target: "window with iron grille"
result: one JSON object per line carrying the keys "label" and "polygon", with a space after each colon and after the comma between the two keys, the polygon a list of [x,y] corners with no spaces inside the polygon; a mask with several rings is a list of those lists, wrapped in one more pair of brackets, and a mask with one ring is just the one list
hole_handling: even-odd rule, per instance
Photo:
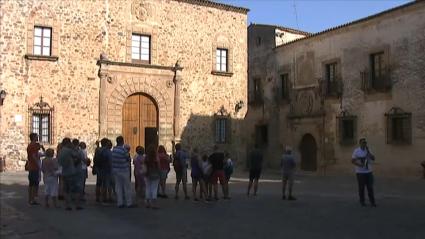
{"label": "window with iron grille", "polygon": [[29,106],[29,111],[30,133],[37,133],[39,136],[39,141],[42,143],[48,143],[52,144],[53,142],[52,131],[53,133],[53,115],[54,109],[45,102],[44,102],[42,96],[39,102],[30,107]]}
{"label": "window with iron grille", "polygon": [[139,61],[143,63],[147,63],[149,64],[151,59],[150,57],[151,41],[151,37],[146,35],[134,34],[132,34],[132,60],[137,61]]}
{"label": "window with iron grille", "polygon": [[357,117],[352,115],[349,115],[346,111],[342,111],[340,115],[337,117],[338,127],[339,137],[339,141],[341,145],[352,145],[356,143],[357,123]]}
{"label": "window with iron grille", "polygon": [[228,123],[228,119],[226,118],[220,118],[222,117],[215,119],[215,138],[216,143],[226,143],[228,142],[227,137]]}
{"label": "window with iron grille", "polygon": [[341,95],[342,91],[342,83],[340,79],[338,79],[338,65],[337,61],[332,63],[328,64],[325,65],[325,92],[326,96],[337,96]]}
{"label": "window with iron grille", "polygon": [[281,87],[280,86],[281,91],[281,98],[284,99],[289,99],[289,74],[285,73],[286,74],[281,74],[280,77],[281,83],[280,81]]}
{"label": "window with iron grille", "polygon": [[387,144],[412,144],[412,128],[411,124],[412,118],[412,114],[405,112],[399,108],[393,108],[386,114],[387,122]]}
{"label": "window with iron grille", "polygon": [[33,55],[51,56],[52,30],[52,28],[48,27],[36,26],[35,25],[34,30]]}
{"label": "window with iron grille", "polygon": [[383,90],[387,89],[391,87],[391,83],[389,78],[388,69],[386,58],[384,52],[378,52],[380,53],[375,53],[370,55],[370,67],[371,71],[370,74],[370,78],[371,82],[370,83],[371,87],[375,90]]}
{"label": "window with iron grille", "polygon": [[228,70],[228,50],[226,49],[221,48],[217,48],[216,51],[216,71],[223,72],[227,72]]}

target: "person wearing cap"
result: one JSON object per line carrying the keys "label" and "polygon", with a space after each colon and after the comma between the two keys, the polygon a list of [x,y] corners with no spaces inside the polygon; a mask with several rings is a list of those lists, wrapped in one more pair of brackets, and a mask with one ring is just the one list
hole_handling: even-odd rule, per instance
{"label": "person wearing cap", "polygon": [[[296,198],[292,196],[292,192],[294,180],[294,174],[296,166],[295,156],[292,153],[292,149],[290,146],[286,146],[284,154],[283,154],[281,159],[282,181],[282,200],[296,200]],[[287,198],[285,193],[287,184],[288,186],[288,196]]]}
{"label": "person wearing cap", "polygon": [[360,138],[359,143],[360,147],[355,149],[352,155],[352,162],[355,166],[355,170],[357,178],[360,202],[361,206],[366,206],[365,201],[364,189],[367,188],[369,200],[372,207],[376,207],[375,199],[374,195],[373,184],[374,179],[373,178],[372,168],[371,164],[375,161],[375,157],[369,150],[367,143],[366,138]]}

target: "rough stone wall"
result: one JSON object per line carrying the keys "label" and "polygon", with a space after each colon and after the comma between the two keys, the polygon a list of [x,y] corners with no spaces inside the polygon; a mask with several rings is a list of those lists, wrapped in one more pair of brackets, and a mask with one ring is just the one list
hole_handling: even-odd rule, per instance
{"label": "rough stone wall", "polygon": [[[424,118],[425,93],[423,82],[425,75],[424,49],[425,33],[425,22],[423,18],[425,11],[425,4],[421,2],[405,8],[385,14],[373,19],[339,29],[277,48],[273,65],[276,66],[273,79],[277,79],[282,72],[289,73],[294,88],[319,87],[318,81],[324,78],[324,64],[330,60],[336,60],[340,62],[341,78],[343,82],[342,106],[339,98],[327,98],[323,103],[325,114],[324,118],[307,117],[303,119],[288,121],[287,117],[290,111],[291,102],[279,104],[279,126],[275,126],[278,136],[280,145],[288,144],[293,146],[299,155],[298,148],[303,134],[309,133],[314,136],[318,145],[318,173],[350,173],[354,170],[350,161],[352,152],[356,145],[345,146],[339,145],[336,118],[342,108],[357,116],[357,139],[361,136],[367,137],[371,149],[376,154],[378,161],[374,169],[377,174],[389,176],[420,176],[420,162],[423,158],[425,145]],[[388,52],[390,64],[390,76],[393,84],[391,92],[386,93],[365,93],[361,88],[361,72],[368,68],[369,62],[369,55],[383,49]],[[405,111],[412,113],[412,145],[394,145],[386,143],[386,121],[385,114],[393,107],[399,107]],[[281,155],[281,150],[272,150],[277,147],[269,146],[272,155]],[[274,88],[278,87],[278,81],[274,81]],[[273,104],[264,107],[272,108]]]}
{"label": "rough stone wall", "polygon": [[[101,53],[105,53],[110,61],[123,62],[131,62],[129,51],[129,41],[132,32],[151,34],[151,65],[172,66],[178,61],[183,68],[181,87],[180,132],[185,132],[189,119],[195,115],[204,117],[203,123],[191,129],[191,133],[198,139],[191,147],[202,145],[209,148],[214,142],[214,131],[204,127],[213,123],[213,115],[223,106],[231,113],[231,117],[239,119],[246,114],[246,106],[236,113],[234,109],[236,103],[240,100],[247,103],[247,36],[246,13],[227,10],[176,1],[156,0],[139,0],[129,1],[119,0],[71,1],[52,0],[48,1],[7,0],[0,2],[1,12],[0,56],[1,62],[1,88],[6,90],[8,94],[1,109],[0,136],[0,155],[6,157],[8,169],[22,168],[26,155],[25,151],[29,129],[28,107],[36,103],[41,95],[48,104],[54,107],[54,147],[63,136],[77,137],[91,145],[99,136],[99,93],[100,81],[98,75],[99,67],[96,63]],[[34,25],[48,26],[53,28],[53,55],[58,57],[58,61],[42,61],[25,59],[25,54],[32,54],[31,44]],[[229,64],[234,74],[230,77],[211,74],[215,62],[215,51],[216,47],[227,47],[231,53]],[[238,147],[240,142],[236,136],[230,145],[235,146],[232,153],[239,155],[243,153]],[[166,87],[165,81],[156,87]],[[239,131],[233,130],[233,134],[238,135]],[[173,116],[167,113],[168,119]]]}

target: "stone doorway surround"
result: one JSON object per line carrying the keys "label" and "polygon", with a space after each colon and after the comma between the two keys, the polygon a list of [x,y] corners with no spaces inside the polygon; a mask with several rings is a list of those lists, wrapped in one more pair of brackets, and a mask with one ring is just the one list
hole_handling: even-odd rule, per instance
{"label": "stone doorway surround", "polygon": [[178,142],[180,137],[180,132],[179,128],[173,126],[178,125],[180,112],[179,111],[180,92],[181,72],[182,68],[177,64],[174,66],[164,66],[140,64],[109,61],[105,56],[101,55],[100,60],[96,63],[100,66],[99,71],[100,84],[99,97],[99,139],[106,137],[114,141],[115,137],[122,135],[122,111],[125,100],[131,95],[138,93],[142,93],[151,96],[157,104],[158,108],[158,137],[159,143],[165,146],[168,151],[172,151],[172,141]]}

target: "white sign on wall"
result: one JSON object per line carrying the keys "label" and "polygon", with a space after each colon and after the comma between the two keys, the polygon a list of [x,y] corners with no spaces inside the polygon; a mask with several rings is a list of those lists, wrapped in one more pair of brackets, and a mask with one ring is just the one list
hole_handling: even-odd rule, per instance
{"label": "white sign on wall", "polygon": [[21,115],[15,115],[15,122],[18,123],[22,122],[23,120],[23,116]]}

